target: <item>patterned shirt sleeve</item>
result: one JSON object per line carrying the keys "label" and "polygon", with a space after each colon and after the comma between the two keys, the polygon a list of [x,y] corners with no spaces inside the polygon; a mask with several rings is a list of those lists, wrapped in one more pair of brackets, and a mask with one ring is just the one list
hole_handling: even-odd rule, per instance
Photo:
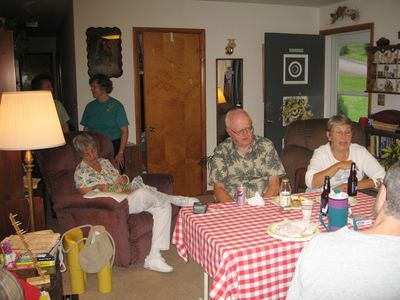
{"label": "patterned shirt sleeve", "polygon": [[267,176],[278,176],[280,177],[286,175],[283,165],[275,148],[272,142],[268,140],[265,140],[265,152],[266,150],[265,161],[261,162],[264,163],[268,172]]}
{"label": "patterned shirt sleeve", "polygon": [[228,173],[227,167],[225,161],[225,156],[224,152],[226,149],[224,150],[223,143],[219,143],[221,144],[215,149],[213,156],[211,160],[210,168],[209,181],[209,185],[214,185],[215,182],[219,182],[223,183],[225,178],[227,177]]}

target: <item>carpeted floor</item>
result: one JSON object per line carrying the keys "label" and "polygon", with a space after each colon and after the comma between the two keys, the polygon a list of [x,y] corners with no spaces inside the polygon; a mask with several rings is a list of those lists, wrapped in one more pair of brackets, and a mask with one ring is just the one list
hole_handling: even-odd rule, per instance
{"label": "carpeted floor", "polygon": [[[108,294],[103,294],[98,291],[96,274],[88,274],[88,278],[85,292],[79,296],[79,300],[110,299],[117,299],[121,300],[128,299],[155,300],[159,299],[172,300],[198,300],[203,294],[203,271],[199,265],[191,259],[186,263],[177,253],[175,246],[171,246],[170,250],[163,252],[163,256],[170,265],[174,267],[174,271],[166,274],[155,272],[145,269],[140,265],[131,266],[127,268],[113,267],[113,274],[112,292]],[[64,294],[71,294],[68,271],[63,274],[63,284]]]}
{"label": "carpeted floor", "polygon": [[[170,250],[162,253],[167,262],[174,268],[174,272],[165,274],[152,271],[143,268],[143,265],[137,265],[127,268],[113,267],[112,274],[113,278],[112,285],[112,292],[108,294],[103,294],[98,291],[96,274],[88,274],[85,292],[79,296],[79,300],[110,299],[115,299],[122,300],[126,299],[155,300],[197,300],[203,297],[203,269],[195,262],[191,258],[187,264],[178,254],[174,245],[171,245]],[[67,270],[63,275],[63,287],[64,295],[71,295],[69,275]],[[50,211],[47,211],[47,227],[52,229],[58,231],[57,219],[51,217]],[[211,194],[197,197],[204,203],[210,203],[213,199]],[[209,281],[211,285],[211,279]]]}

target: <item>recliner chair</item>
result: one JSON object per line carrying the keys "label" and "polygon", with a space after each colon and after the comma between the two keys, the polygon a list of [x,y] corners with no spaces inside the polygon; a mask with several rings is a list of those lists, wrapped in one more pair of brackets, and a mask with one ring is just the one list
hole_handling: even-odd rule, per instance
{"label": "recliner chair", "polygon": [[[137,214],[129,214],[127,199],[119,203],[110,197],[101,197],[93,199],[84,198],[74,186],[74,172],[77,165],[81,160],[72,143],[73,138],[81,132],[74,131],[65,134],[66,145],[60,147],[35,151],[36,160],[39,165],[48,193],[52,199],[60,228],[64,232],[74,227],[86,224],[103,225],[114,239],[116,247],[115,265],[127,267],[131,264],[143,263],[150,250],[152,235],[153,218],[150,213],[144,212]],[[146,184],[154,186],[161,192],[172,194],[173,190],[173,177],[168,174],[140,174]],[[105,135],[90,133],[94,138],[98,146],[99,157],[107,158],[115,165],[113,157],[113,147],[111,142]],[[171,234],[173,231],[179,208],[172,204],[172,211]]]}

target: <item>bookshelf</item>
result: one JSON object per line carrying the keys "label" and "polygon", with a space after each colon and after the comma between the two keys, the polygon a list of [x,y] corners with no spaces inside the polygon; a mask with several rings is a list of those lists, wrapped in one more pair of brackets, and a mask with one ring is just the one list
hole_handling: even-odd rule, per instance
{"label": "bookshelf", "polygon": [[375,156],[378,160],[379,159],[382,153],[382,149],[396,142],[396,140],[400,140],[400,133],[393,132],[375,129],[373,128],[365,128],[366,136],[366,143],[367,147],[371,154]]}

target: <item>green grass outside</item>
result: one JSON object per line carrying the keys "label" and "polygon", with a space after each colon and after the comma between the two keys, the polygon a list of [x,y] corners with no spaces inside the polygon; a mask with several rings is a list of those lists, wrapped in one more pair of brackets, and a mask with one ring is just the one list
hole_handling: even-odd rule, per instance
{"label": "green grass outside", "polygon": [[349,44],[348,46],[347,44],[348,51],[349,52],[343,55],[346,58],[363,62],[367,63],[367,55],[364,44]]}
{"label": "green grass outside", "polygon": [[[342,96],[338,100],[338,113],[342,113],[347,115],[352,120],[358,122],[359,118],[368,116],[368,96]],[[339,92],[353,92],[364,93],[366,89],[366,77],[362,76],[343,74],[339,74],[339,84],[338,88]],[[347,52],[343,56],[348,59],[359,61],[367,64],[367,55],[364,44],[351,44],[343,47],[347,47]]]}
{"label": "green grass outside", "polygon": [[356,122],[358,122],[359,118],[362,117],[367,117],[368,115],[368,97],[366,96],[341,96],[343,100],[343,104],[338,106],[338,113],[342,113],[347,114],[348,117],[352,120]]}
{"label": "green grass outside", "polygon": [[362,93],[365,92],[366,88],[366,78],[362,76],[344,74],[340,74],[339,79],[339,86],[338,90],[341,92],[358,92]]}

